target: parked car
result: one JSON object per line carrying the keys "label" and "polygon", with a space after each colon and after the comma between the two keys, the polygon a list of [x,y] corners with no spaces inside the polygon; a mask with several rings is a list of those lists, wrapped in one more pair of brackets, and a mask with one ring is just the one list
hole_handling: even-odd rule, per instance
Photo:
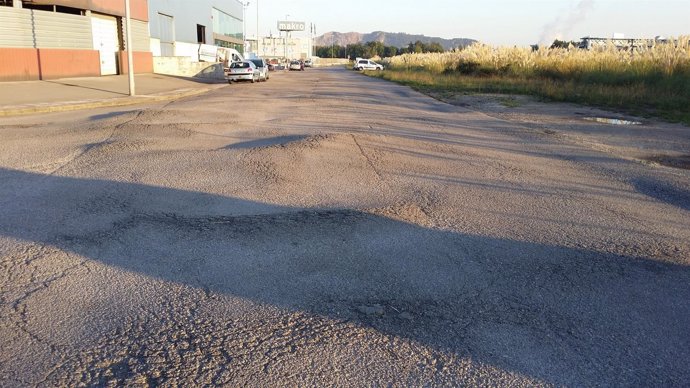
{"label": "parked car", "polygon": [[260,75],[260,71],[253,62],[249,61],[243,61],[239,62],[234,62],[230,64],[228,71],[227,78],[229,83],[240,81],[249,81],[253,83],[259,81]]}
{"label": "parked car", "polygon": [[308,59],[304,61],[304,67],[313,67],[313,63],[312,59]]}
{"label": "parked car", "polygon": [[290,62],[289,66],[289,70],[305,71],[304,70],[304,63],[298,60],[294,60]]}
{"label": "parked car", "polygon": [[382,65],[370,60],[366,59],[362,59],[358,58],[355,62],[353,66],[353,70],[357,70],[361,71],[366,70],[382,70],[384,69]]}
{"label": "parked car", "polygon": [[260,75],[259,80],[262,81],[267,81],[269,78],[269,69],[268,65],[264,59],[260,58],[252,58],[248,60],[251,61],[257,68],[260,72]]}

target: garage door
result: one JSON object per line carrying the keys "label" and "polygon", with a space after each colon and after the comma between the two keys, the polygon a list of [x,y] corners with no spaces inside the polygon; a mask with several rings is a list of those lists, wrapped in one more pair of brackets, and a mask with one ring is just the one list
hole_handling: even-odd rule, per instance
{"label": "garage door", "polygon": [[91,19],[94,49],[99,51],[100,55],[100,61],[101,75],[112,75],[117,74],[117,54],[119,49],[117,22],[115,17],[93,14]]}
{"label": "garage door", "polygon": [[173,18],[174,17],[159,13],[158,15],[159,19],[160,35],[160,40],[161,56],[174,56],[174,22]]}

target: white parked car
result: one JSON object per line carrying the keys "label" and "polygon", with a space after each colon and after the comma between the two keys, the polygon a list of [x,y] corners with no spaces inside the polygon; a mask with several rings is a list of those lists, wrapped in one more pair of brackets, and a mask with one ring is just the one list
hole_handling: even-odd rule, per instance
{"label": "white parked car", "polygon": [[357,59],[354,64],[353,66],[353,70],[357,70],[361,71],[366,70],[384,70],[383,65],[377,63],[373,61],[366,59]]}
{"label": "white parked car", "polygon": [[289,70],[304,71],[304,63],[298,60],[292,60],[289,65]]}
{"label": "white parked car", "polygon": [[253,62],[249,61],[242,61],[240,62],[234,62],[230,64],[227,75],[227,79],[229,83],[240,81],[249,81],[253,83],[260,80],[260,71]]}
{"label": "white parked car", "polygon": [[260,72],[260,75],[259,80],[262,81],[267,81],[269,78],[269,68],[267,63],[264,59],[260,58],[250,58],[249,61],[250,61],[255,64],[255,65]]}

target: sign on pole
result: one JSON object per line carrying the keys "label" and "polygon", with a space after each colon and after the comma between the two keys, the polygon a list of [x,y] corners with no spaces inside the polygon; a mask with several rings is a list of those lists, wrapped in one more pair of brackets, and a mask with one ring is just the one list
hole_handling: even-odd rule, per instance
{"label": "sign on pole", "polygon": [[304,31],[306,23],[305,22],[289,21],[278,21],[278,30],[281,31]]}

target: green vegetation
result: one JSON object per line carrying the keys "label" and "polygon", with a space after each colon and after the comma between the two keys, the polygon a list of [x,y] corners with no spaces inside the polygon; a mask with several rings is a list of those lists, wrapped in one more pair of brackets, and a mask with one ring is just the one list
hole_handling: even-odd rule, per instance
{"label": "green vegetation", "polygon": [[618,49],[612,46],[595,50],[587,50],[568,48],[543,48],[536,50],[517,48],[496,48],[483,45],[475,45],[461,51],[420,54],[407,54],[384,59],[387,70],[375,76],[408,85],[423,92],[444,93],[499,93],[536,95],[550,100],[573,102],[615,109],[645,116],[657,116],[670,120],[690,124],[690,38],[685,37],[678,40],[628,51]]}
{"label": "green vegetation", "polygon": [[411,53],[441,53],[445,51],[443,47],[440,43],[431,43],[427,44],[417,40],[415,43],[409,43],[408,47],[400,48],[393,46],[386,46],[380,42],[372,42],[352,44],[343,47],[338,45],[328,46],[315,46],[316,56],[324,58],[356,58],[391,57]]}

